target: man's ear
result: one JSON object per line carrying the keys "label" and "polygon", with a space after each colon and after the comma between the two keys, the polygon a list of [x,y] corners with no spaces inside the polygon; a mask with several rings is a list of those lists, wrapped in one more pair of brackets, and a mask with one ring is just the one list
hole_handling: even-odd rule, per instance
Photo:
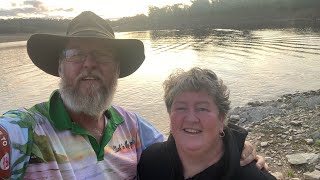
{"label": "man's ear", "polygon": [[62,69],[62,67],[60,66],[62,66],[61,63],[62,62],[59,62],[58,71],[59,77],[61,77]]}
{"label": "man's ear", "polygon": [[119,78],[120,72],[120,63],[118,63],[117,68],[117,72]]}

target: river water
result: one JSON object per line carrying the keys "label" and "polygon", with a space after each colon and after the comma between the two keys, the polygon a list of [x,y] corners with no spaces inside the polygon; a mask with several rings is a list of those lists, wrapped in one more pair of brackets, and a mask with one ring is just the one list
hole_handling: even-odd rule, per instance
{"label": "river water", "polygon": [[[195,66],[212,69],[222,78],[230,90],[230,97],[233,107],[242,106],[251,101],[259,101],[276,99],[283,94],[320,89],[320,31],[309,29],[270,29],[247,31],[243,31],[228,29],[216,29],[205,31],[148,31],[116,33],[116,38],[135,38],[144,41],[146,56],[146,60],[136,73],[126,78],[120,79],[117,92],[114,100],[115,104],[137,112],[162,131],[168,132],[168,118],[162,98],[163,94],[162,83],[175,68],[182,68],[187,70]],[[26,52],[26,41],[0,43],[0,70],[1,74],[0,83],[0,114],[10,109],[24,106],[29,107],[38,102],[46,101],[53,90],[58,88],[58,78],[45,74],[31,63]]]}

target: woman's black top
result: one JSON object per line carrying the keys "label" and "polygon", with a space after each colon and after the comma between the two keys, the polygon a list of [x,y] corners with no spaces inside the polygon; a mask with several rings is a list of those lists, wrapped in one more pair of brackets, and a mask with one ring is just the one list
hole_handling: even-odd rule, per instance
{"label": "woman's black top", "polygon": [[225,150],[224,154],[220,160],[206,169],[192,177],[184,178],[183,167],[178,155],[174,139],[171,134],[166,142],[158,143],[152,145],[143,152],[138,167],[138,175],[140,180],[212,180],[275,180],[277,179],[265,170],[259,170],[256,166],[256,161],[254,161],[244,167],[240,166],[240,158],[247,132],[243,129],[234,125],[227,125],[230,126],[224,129],[225,135],[223,139]]}

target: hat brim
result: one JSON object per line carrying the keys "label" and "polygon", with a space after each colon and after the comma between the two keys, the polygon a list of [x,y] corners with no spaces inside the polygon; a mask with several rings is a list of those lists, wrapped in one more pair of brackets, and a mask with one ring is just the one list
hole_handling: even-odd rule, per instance
{"label": "hat brim", "polygon": [[[85,36],[78,37],[72,36],[74,37],[56,35],[52,34],[33,34],[27,42],[27,51],[30,58],[35,65],[39,68],[45,72],[54,76],[59,76],[58,70],[59,62],[59,56],[70,38],[98,38],[96,37],[83,37]],[[112,47],[116,49],[116,60],[120,62],[120,71],[119,78],[125,77],[133,73],[140,67],[143,62],[145,58],[144,51],[144,47],[143,43],[139,40],[135,39],[112,39],[102,38]]]}

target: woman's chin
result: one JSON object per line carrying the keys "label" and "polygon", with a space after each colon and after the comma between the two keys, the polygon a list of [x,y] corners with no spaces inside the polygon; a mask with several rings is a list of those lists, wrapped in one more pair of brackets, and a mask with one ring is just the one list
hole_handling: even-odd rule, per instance
{"label": "woman's chin", "polygon": [[204,147],[204,145],[198,142],[187,142],[189,143],[185,143],[180,145],[181,149],[184,149],[182,150],[190,152],[195,151],[193,152],[201,151]]}

